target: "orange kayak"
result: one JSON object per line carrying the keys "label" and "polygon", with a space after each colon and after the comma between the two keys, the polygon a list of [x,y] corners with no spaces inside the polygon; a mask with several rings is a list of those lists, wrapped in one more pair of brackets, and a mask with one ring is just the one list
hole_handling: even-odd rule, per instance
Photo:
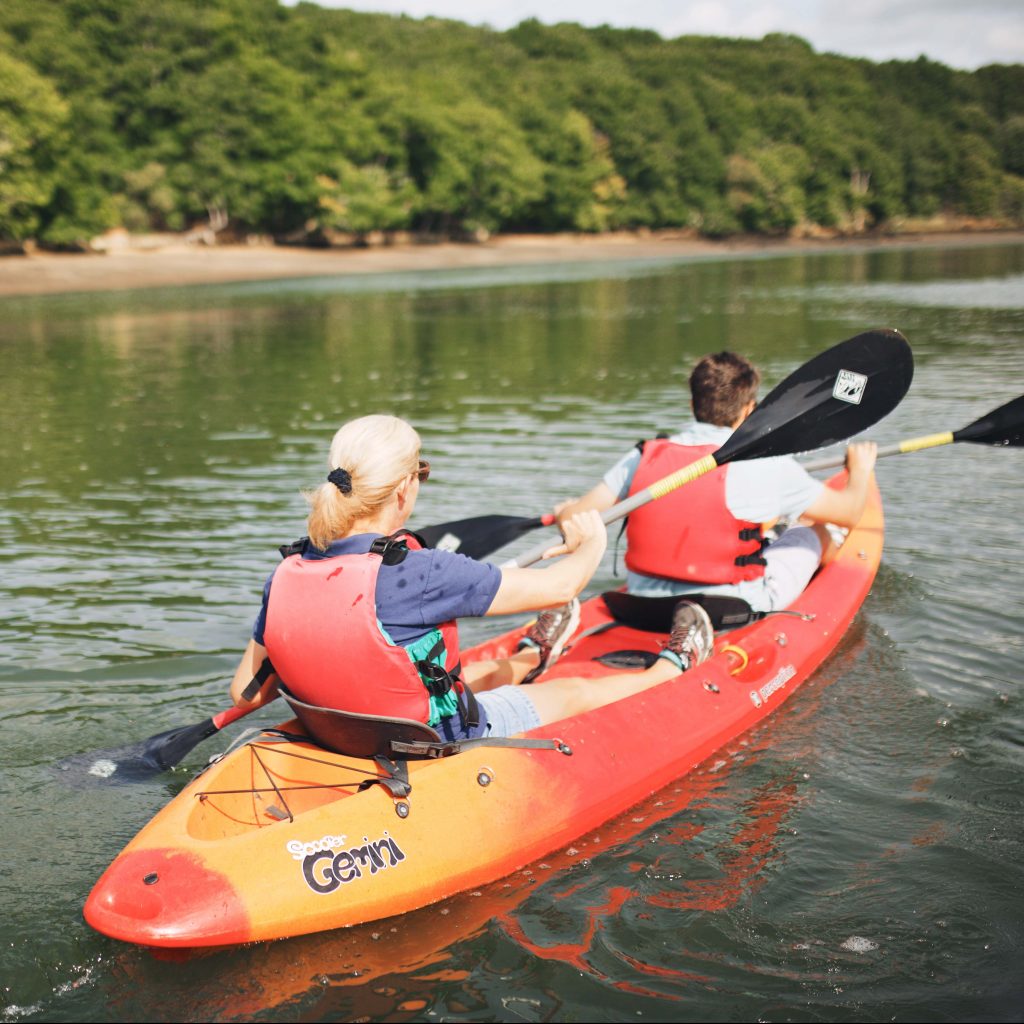
{"label": "orange kayak", "polygon": [[[863,519],[791,608],[804,615],[773,615],[717,636],[714,656],[698,668],[641,694],[534,731],[530,737],[558,739],[572,751],[477,746],[452,757],[407,763],[409,791],[401,794],[373,781],[383,772],[374,761],[333,754],[304,738],[296,721],[281,726],[287,741],[270,729],[205,769],[127,845],[96,884],[84,908],[89,925],[114,938],[150,946],[199,947],[262,941],[352,925],[401,914],[508,875],[575,839],[683,775],[770,714],[810,676],[835,648],[869,592],[881,557],[884,527],[880,496],[874,486]],[[665,636],[615,621],[603,597],[585,603],[578,637],[545,678],[581,676],[594,678],[621,670],[594,659],[618,652],[657,652]],[[525,626],[463,653],[465,661],[502,656],[513,649]]]}

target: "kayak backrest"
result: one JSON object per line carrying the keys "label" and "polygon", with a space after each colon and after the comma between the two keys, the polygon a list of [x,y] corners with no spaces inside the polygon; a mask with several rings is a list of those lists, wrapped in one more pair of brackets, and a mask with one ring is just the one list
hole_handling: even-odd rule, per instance
{"label": "kayak backrest", "polygon": [[280,692],[309,736],[318,744],[332,751],[351,756],[369,758],[395,756],[391,743],[413,744],[417,743],[440,744],[442,739],[433,728],[414,720],[346,712],[314,706],[301,701],[281,686]]}
{"label": "kayak backrest", "polygon": [[611,591],[601,595],[609,612],[617,622],[635,629],[652,632],[667,633],[671,631],[674,612],[677,605],[684,598],[702,606],[708,614],[715,631],[734,629],[764,617],[763,613],[753,611],[747,602],[737,597],[699,593],[660,597],[644,597],[620,591]]}

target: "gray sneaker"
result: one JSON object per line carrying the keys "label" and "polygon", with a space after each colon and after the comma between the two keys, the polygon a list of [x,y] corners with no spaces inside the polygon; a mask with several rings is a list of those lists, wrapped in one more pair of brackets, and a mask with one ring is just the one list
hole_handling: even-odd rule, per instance
{"label": "gray sneaker", "polygon": [[712,624],[704,608],[700,605],[688,600],[682,600],[676,607],[673,616],[672,630],[668,640],[659,657],[672,661],[684,672],[708,659],[713,652],[714,636]]}
{"label": "gray sneaker", "polygon": [[523,678],[523,684],[530,683],[540,674],[555,663],[578,626],[580,618],[579,600],[575,598],[566,605],[541,612],[535,622],[517,646],[517,651],[532,646],[540,651],[540,663]]}

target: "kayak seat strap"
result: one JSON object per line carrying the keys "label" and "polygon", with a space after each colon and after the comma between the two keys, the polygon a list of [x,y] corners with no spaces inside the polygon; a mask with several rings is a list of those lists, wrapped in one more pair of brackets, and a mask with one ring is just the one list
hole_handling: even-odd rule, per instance
{"label": "kayak seat strap", "polygon": [[535,739],[512,737],[485,736],[451,741],[444,741],[436,744],[415,742],[411,744],[400,741],[391,741],[394,752],[416,757],[431,758],[445,757],[478,747],[497,747],[553,750],[568,756],[572,756],[572,749],[560,739]]}

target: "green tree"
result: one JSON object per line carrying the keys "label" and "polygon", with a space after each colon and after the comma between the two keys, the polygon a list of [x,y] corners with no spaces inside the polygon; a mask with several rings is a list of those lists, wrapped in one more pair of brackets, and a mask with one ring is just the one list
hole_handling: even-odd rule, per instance
{"label": "green tree", "polygon": [[1024,175],[1024,115],[1012,115],[1001,126],[998,137],[1002,156],[1002,166],[1014,175]]}
{"label": "green tree", "polygon": [[769,144],[752,150],[748,155],[735,154],[729,161],[729,201],[740,224],[749,232],[773,234],[786,234],[806,218],[805,193],[803,183],[809,170],[805,153],[797,146]]}
{"label": "green tree", "polygon": [[0,5],[0,53],[6,56],[0,116],[8,122],[0,232],[70,246],[115,223],[139,230],[186,227],[211,216],[237,228],[297,238],[319,226],[356,230],[403,224],[429,231],[545,230],[691,226],[715,236],[739,230],[786,231],[805,221],[842,231],[937,212],[1011,216],[1024,163],[1024,66],[991,66],[970,74],[925,59],[877,63],[815,52],[803,39],[773,33],[761,40],[690,37],[667,40],[652,32],[527,21],[506,33],[435,18],[400,18],[270,0],[4,0]]}
{"label": "green tree", "polygon": [[52,85],[26,64],[0,51],[0,237],[19,241],[34,237],[40,228],[42,213],[53,197],[58,183],[57,156],[67,123],[68,109]]}
{"label": "green tree", "polygon": [[595,130],[587,116],[578,110],[569,110],[562,115],[557,124],[545,123],[543,133],[531,134],[531,143],[544,163],[543,179],[544,191],[524,214],[526,225],[551,230],[604,231],[619,225],[626,194],[626,184],[617,171],[611,156],[609,139]]}
{"label": "green tree", "polygon": [[280,233],[300,228],[316,213],[319,190],[316,182],[317,126],[309,117],[302,76],[272,58],[247,49],[232,59],[212,66],[181,84],[186,89],[177,133],[179,150],[169,175],[171,185],[181,193],[187,213],[193,218],[205,216],[228,218],[241,227]]}
{"label": "green tree", "polygon": [[364,236],[375,230],[390,230],[408,227],[415,201],[415,189],[409,179],[391,173],[380,164],[358,167],[343,159],[338,159],[333,176],[324,174],[318,176],[317,183],[320,188],[318,222],[320,226]]}
{"label": "green tree", "polygon": [[430,230],[464,229],[473,232],[489,232],[520,218],[544,191],[544,167],[530,150],[523,132],[500,112],[469,98],[446,109],[423,101],[410,114],[406,136],[409,172],[420,193],[418,220]]}

